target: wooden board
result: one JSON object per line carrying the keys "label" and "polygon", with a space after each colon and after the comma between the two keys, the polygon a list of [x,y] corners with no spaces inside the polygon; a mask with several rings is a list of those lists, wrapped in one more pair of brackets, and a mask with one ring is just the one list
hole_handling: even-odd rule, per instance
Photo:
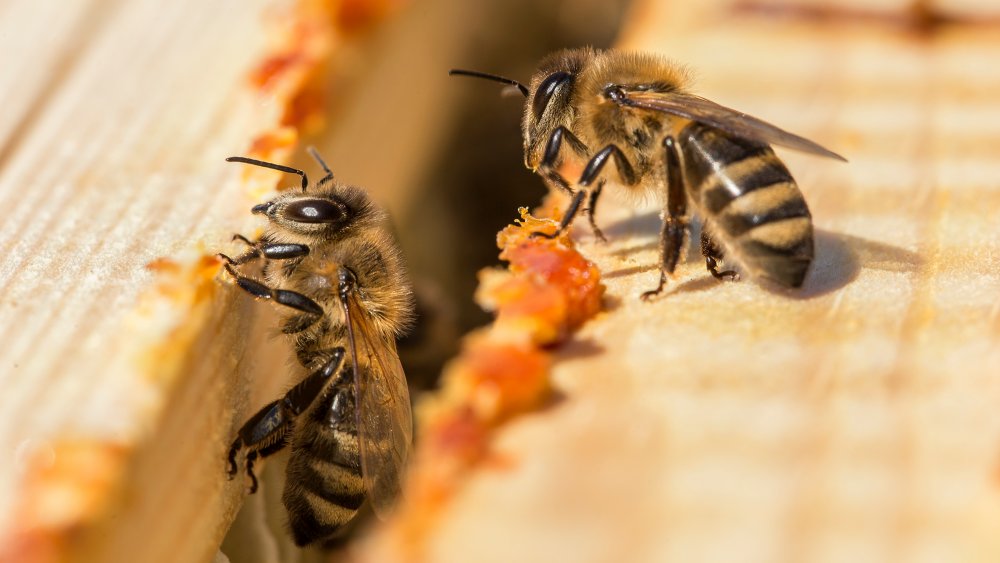
{"label": "wooden board", "polygon": [[[233,231],[246,226],[254,196],[272,190],[277,174],[249,175],[223,158],[249,152],[282,160],[294,146],[298,125],[287,113],[329,45],[321,2],[38,2],[14,0],[0,8],[3,116],[0,120],[0,203],[3,207],[0,315],[0,453],[0,561],[191,561],[212,559],[242,497],[243,483],[225,481],[225,447],[249,403],[259,361],[244,352],[271,346],[252,329],[250,303],[214,279],[219,266],[211,256]],[[264,376],[253,389],[268,397],[282,381]],[[310,26],[291,26],[305,10],[317,10]]]}
{"label": "wooden board", "polygon": [[1000,31],[986,23],[908,25],[910,4],[898,19],[783,15],[736,10],[727,2],[648,1],[637,2],[619,45],[664,53],[695,70],[696,92],[811,138],[846,155],[848,165],[779,150],[797,179],[815,217],[817,257],[802,291],[782,291],[755,282],[719,283],[710,278],[693,245],[663,298],[647,305],[637,296],[656,284],[658,207],[603,199],[598,218],[610,243],[597,244],[584,228],[576,229],[583,253],[599,264],[607,287],[606,312],[585,325],[556,355],[553,378],[563,397],[548,409],[515,419],[500,429],[491,443],[489,460],[467,474],[418,543],[397,551],[391,535],[377,536],[365,552],[370,560],[481,561],[992,561],[1000,557],[1000,237],[1000,78]]}

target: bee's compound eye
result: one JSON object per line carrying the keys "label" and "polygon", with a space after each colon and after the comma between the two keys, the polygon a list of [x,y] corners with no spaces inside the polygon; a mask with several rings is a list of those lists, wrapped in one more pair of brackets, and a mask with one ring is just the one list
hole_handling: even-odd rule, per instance
{"label": "bee's compound eye", "polygon": [[287,204],[282,211],[286,218],[301,223],[332,223],[344,220],[346,216],[345,209],[340,205],[332,201],[323,199],[302,199]]}
{"label": "bee's compound eye", "polygon": [[536,119],[540,119],[552,97],[559,87],[571,81],[573,76],[565,71],[561,71],[549,75],[542,81],[535,92],[532,104],[532,110]]}

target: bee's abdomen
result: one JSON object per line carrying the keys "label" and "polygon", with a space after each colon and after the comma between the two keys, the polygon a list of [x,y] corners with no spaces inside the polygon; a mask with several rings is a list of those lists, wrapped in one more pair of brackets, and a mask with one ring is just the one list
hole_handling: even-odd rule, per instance
{"label": "bee's abdomen", "polygon": [[296,544],[301,546],[335,537],[342,528],[352,521],[365,500],[365,491],[362,479],[356,434],[333,429],[319,425],[311,429],[309,440],[300,440],[294,446],[288,462],[286,482],[282,499],[289,516],[289,525]]}
{"label": "bee's abdomen", "polygon": [[684,173],[690,196],[703,213],[705,222],[715,238],[753,275],[765,277],[791,287],[797,287],[801,285],[813,257],[813,233],[810,213],[803,197],[789,171],[766,144],[730,136],[716,129],[694,122],[681,131],[681,144],[684,152]]}

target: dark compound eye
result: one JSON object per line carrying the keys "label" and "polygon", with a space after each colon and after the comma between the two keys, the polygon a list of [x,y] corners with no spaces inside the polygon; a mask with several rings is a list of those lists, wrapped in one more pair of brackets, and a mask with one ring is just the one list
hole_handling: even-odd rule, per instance
{"label": "dark compound eye", "polygon": [[301,199],[286,205],[282,212],[287,219],[303,223],[334,223],[346,219],[346,209],[341,205],[326,199]]}
{"label": "dark compound eye", "polygon": [[532,103],[532,107],[533,113],[536,119],[540,119],[552,96],[559,87],[572,81],[572,75],[566,72],[557,72],[550,75],[544,79],[536,90]]}

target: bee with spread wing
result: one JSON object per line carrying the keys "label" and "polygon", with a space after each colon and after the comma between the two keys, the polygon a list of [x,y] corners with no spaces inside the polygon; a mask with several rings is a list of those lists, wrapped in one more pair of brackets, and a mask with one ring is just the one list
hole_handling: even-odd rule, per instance
{"label": "bee with spread wing", "polygon": [[[235,259],[221,255],[238,287],[257,298],[277,302],[289,311],[281,330],[291,336],[299,361],[310,373],[282,397],[262,409],[242,425],[228,455],[230,477],[236,476],[238,452],[246,450],[245,467],[254,493],[258,485],[253,470],[255,460],[291,447],[282,499],[296,544],[303,545],[333,539],[354,519],[367,498],[378,516],[385,517],[398,496],[401,478],[412,440],[412,418],[406,380],[396,352],[395,339],[405,331],[413,316],[412,294],[397,245],[385,227],[385,214],[373,204],[363,190],[335,182],[332,173],[315,151],[310,151],[327,174],[313,187],[302,170],[242,157],[226,159],[301,175],[302,193],[287,193],[252,209],[268,219],[269,227],[258,241],[236,236],[250,248]],[[263,260],[263,282],[241,272],[242,265]]]}

